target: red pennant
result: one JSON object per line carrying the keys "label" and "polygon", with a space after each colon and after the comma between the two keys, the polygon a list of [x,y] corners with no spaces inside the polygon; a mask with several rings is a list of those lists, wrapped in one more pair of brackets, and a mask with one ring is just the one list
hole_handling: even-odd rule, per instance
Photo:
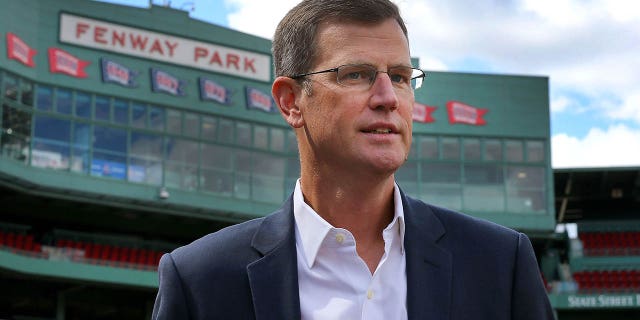
{"label": "red pennant", "polygon": [[69,75],[75,77],[80,78],[84,78],[89,77],[83,69],[91,63],[88,61],[80,60],[80,59],[63,50],[56,48],[49,48],[48,52],[50,72],[53,73],[61,73]]}
{"label": "red pennant", "polygon": [[450,101],[446,103],[447,108],[449,121],[452,124],[459,123],[479,126],[481,125],[485,125],[486,121],[481,117],[488,112],[488,109],[477,108],[457,101]]}
{"label": "red pennant", "polygon": [[435,122],[435,120],[432,115],[432,113],[438,108],[434,106],[430,106],[415,102],[413,112],[413,121],[425,123],[430,123]]}
{"label": "red pennant", "polygon": [[37,51],[28,46],[24,41],[14,34],[9,32],[6,37],[7,43],[7,50],[8,58],[16,60],[29,67],[34,67],[35,65],[33,58]]}

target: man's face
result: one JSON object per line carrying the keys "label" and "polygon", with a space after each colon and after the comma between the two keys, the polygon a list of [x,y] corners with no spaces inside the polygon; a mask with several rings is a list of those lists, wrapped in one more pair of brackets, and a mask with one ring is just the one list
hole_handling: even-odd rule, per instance
{"label": "man's face", "polygon": [[[341,171],[391,174],[404,163],[410,149],[412,129],[412,112],[414,97],[412,90],[400,90],[394,86],[386,73],[379,73],[370,89],[356,89],[344,86],[336,82],[336,72],[307,76],[311,83],[311,95],[301,94],[299,103],[304,121],[305,135],[310,147],[311,156],[321,165]],[[389,19],[380,24],[369,25],[328,22],[319,26],[317,37],[318,51],[312,71],[324,70],[347,64],[369,64],[381,72],[395,66],[411,66],[408,43],[400,27],[395,20]]]}

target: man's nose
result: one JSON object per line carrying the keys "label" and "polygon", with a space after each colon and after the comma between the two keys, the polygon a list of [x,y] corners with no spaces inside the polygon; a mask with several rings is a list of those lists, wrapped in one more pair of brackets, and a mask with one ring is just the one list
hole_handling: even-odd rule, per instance
{"label": "man's nose", "polygon": [[372,97],[370,101],[370,107],[376,109],[383,108],[387,110],[392,111],[398,108],[398,97],[395,90],[392,82],[389,76],[386,72],[378,72],[374,81],[371,88]]}

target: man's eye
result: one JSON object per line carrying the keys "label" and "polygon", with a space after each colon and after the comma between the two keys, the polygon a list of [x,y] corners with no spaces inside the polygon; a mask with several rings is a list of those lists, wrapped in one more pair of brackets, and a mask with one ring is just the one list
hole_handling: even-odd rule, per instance
{"label": "man's eye", "polygon": [[343,78],[350,80],[356,80],[360,79],[364,77],[363,73],[360,71],[353,71],[355,72],[350,72]]}

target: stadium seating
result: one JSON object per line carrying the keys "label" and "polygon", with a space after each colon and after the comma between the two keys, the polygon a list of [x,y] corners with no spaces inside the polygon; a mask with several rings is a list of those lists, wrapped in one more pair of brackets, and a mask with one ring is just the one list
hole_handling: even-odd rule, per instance
{"label": "stadium seating", "polygon": [[19,232],[7,231],[0,230],[0,247],[5,247],[12,251],[16,251],[24,254],[31,255],[36,255],[42,252],[41,244],[34,242],[34,235]]}
{"label": "stadium seating", "polygon": [[574,279],[578,284],[580,291],[585,293],[592,292],[636,292],[640,290],[640,270],[593,270],[589,271],[585,271],[575,272],[573,275]]}
{"label": "stadium seating", "polygon": [[621,231],[619,232],[607,231],[605,232],[580,232],[579,237],[583,244],[583,251],[585,255],[597,256],[602,255],[640,255],[640,231]]}

